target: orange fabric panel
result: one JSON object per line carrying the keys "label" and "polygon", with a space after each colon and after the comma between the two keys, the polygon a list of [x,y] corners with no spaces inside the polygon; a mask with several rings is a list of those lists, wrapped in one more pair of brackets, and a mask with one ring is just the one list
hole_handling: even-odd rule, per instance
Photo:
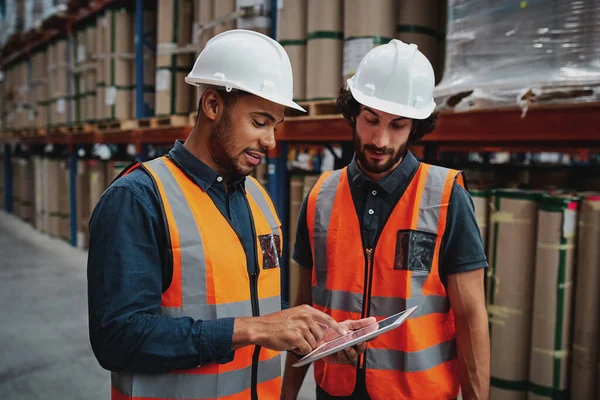
{"label": "orange fabric panel", "polygon": [[327,235],[327,265],[328,269],[326,286],[330,291],[334,289],[363,294],[365,267],[365,258],[359,222],[351,195],[347,172],[347,167],[342,172],[337,189]]}
{"label": "orange fabric panel", "polygon": [[332,396],[350,396],[354,390],[356,383],[356,366],[348,364],[337,364],[327,363],[322,360],[318,360],[313,363],[315,380],[316,384]]}
{"label": "orange fabric panel", "polygon": [[372,400],[393,399],[400,399],[431,400],[454,399],[458,397],[459,388],[458,381],[458,367],[456,359],[439,365],[426,371],[405,373],[400,371],[380,370],[366,370],[366,380],[367,390]]}
{"label": "orange fabric panel", "polygon": [[462,172],[456,171],[458,172],[456,182],[457,183],[462,187],[465,188],[464,176]]}
{"label": "orange fabric panel", "polygon": [[239,238],[208,195],[204,192],[193,182],[176,166],[171,161],[167,165],[176,178],[178,182],[194,216],[204,244],[207,280],[207,295],[209,304],[220,304],[247,300],[250,298],[248,273],[246,266],[246,257]]}
{"label": "orange fabric panel", "polygon": [[[171,284],[167,290],[162,295],[161,307],[166,307],[177,308],[182,307],[182,282],[181,263],[180,238],[176,223],[167,197],[162,183],[158,177],[153,171],[148,168],[148,172],[152,175],[162,200],[166,216],[172,250],[173,266],[173,272]],[[166,164],[169,166],[170,162],[165,158]]]}
{"label": "orange fabric panel", "polygon": [[338,310],[334,310],[314,304],[313,307],[318,310],[327,314],[331,315],[336,321],[341,322],[350,319],[354,320],[361,318],[361,313],[357,313],[346,311]]}
{"label": "orange fabric panel", "polygon": [[[257,389],[258,399],[263,400],[279,400],[281,395],[282,378],[278,377],[269,381],[257,384]],[[247,397],[242,399],[246,400],[250,397]]]}

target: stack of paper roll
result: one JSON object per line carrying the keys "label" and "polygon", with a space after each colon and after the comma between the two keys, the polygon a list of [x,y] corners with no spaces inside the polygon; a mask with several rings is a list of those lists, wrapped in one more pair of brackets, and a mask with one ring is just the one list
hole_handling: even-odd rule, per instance
{"label": "stack of paper roll", "polygon": [[[213,20],[214,10],[214,0],[197,0],[195,4],[196,16],[196,22],[197,26],[207,24]],[[199,37],[195,37],[194,39],[198,44],[198,51],[196,55],[197,57],[208,41],[214,34],[214,27],[209,29],[205,29]],[[194,90],[195,95],[193,104],[192,105],[192,112],[196,108],[199,102],[201,94],[200,90]]]}
{"label": "stack of paper roll", "polygon": [[584,399],[594,393],[600,394],[600,386],[598,386],[598,364],[599,360],[598,356],[600,336],[600,267],[600,213],[600,194],[584,194],[580,210],[578,244],[578,261],[575,294],[575,303],[574,334],[572,348],[571,399]]}
{"label": "stack of paper roll", "polygon": [[85,160],[78,160],[77,167],[77,247],[82,248],[87,248],[88,238],[88,224],[91,213],[90,210],[90,203],[89,199],[90,191],[90,183],[88,167],[88,162]]}
{"label": "stack of paper roll", "polygon": [[53,237],[60,237],[60,226],[59,197],[59,192],[64,189],[60,179],[60,164],[58,160],[52,159],[48,161],[49,179],[49,209],[48,207],[49,215],[49,234]]}
{"label": "stack of paper roll", "polygon": [[86,120],[87,114],[87,91],[86,60],[86,43],[87,41],[86,28],[81,26],[74,34],[74,49],[75,53],[74,58],[74,67],[72,75],[72,87],[73,95],[70,100],[74,103],[74,112],[72,115],[72,121],[75,123],[80,123]]}
{"label": "stack of paper roll", "polygon": [[95,160],[89,160],[88,164],[89,182],[89,187],[90,191],[89,198],[89,202],[90,215],[96,206],[102,194],[105,190],[107,186],[106,179],[106,163],[102,161],[93,159]]}
{"label": "stack of paper roll", "polygon": [[68,99],[67,81],[68,73],[68,62],[67,44],[66,39],[62,39],[55,42],[49,46],[49,62],[48,69],[51,109],[51,116],[50,120],[52,125],[59,125],[69,123],[68,112],[69,103],[67,103]]}
{"label": "stack of paper roll", "polygon": [[[236,0],[213,0],[213,19],[221,19],[225,18],[236,11]],[[236,22],[236,18],[231,20],[217,24],[214,29],[214,35],[217,35],[221,33],[229,30],[236,29],[237,25]]]}
{"label": "stack of paper roll", "polygon": [[32,57],[32,82],[31,80],[33,98],[32,105],[35,108],[34,121],[33,125],[37,128],[45,128],[48,124],[48,98],[49,88],[47,64],[47,50],[42,50],[35,53]]}
{"label": "stack of paper roll", "polygon": [[97,42],[96,37],[98,34],[97,21],[93,20],[89,22],[85,31],[85,50],[82,50],[81,58],[83,58],[85,67],[83,72],[85,88],[85,111],[83,114],[83,121],[93,123],[96,121],[97,105],[97,92],[96,88],[97,78],[97,64],[95,60]]}
{"label": "stack of paper roll", "polygon": [[294,80],[293,93],[294,99],[301,100],[305,98],[306,86],[306,64],[307,12],[307,4],[306,0],[286,0],[283,7],[279,12],[279,41],[286,51],[291,61]]}
{"label": "stack of paper roll", "polygon": [[59,237],[66,241],[70,241],[70,199],[69,192],[70,194],[69,175],[69,165],[67,160],[61,160],[59,167],[59,203],[58,207],[59,217]]}
{"label": "stack of paper roll", "polygon": [[531,343],[531,353],[529,379],[530,383],[529,400],[540,400],[548,398],[566,398],[568,388],[568,375],[573,295],[573,285],[578,202],[580,199],[566,195],[553,195],[545,194],[540,198],[538,218],[537,246]]}
{"label": "stack of paper roll", "polygon": [[[144,46],[144,73],[143,92],[144,116],[154,115],[156,100],[156,76],[157,58],[155,53],[148,46]],[[155,7],[151,7],[153,2],[144,2],[144,22],[145,40],[156,47],[157,39],[157,35],[156,31],[157,23],[157,11]],[[133,104],[133,114],[137,119],[137,111],[135,98]],[[136,77],[134,68],[134,84],[136,84]]]}
{"label": "stack of paper roll", "polygon": [[[108,119],[106,103],[105,59],[109,50],[108,44],[105,40],[106,32],[108,28],[108,21],[106,13],[103,13],[98,16],[96,23],[95,48],[96,53],[92,55],[94,64],[96,65],[95,72],[96,83],[95,86],[95,119],[98,121],[102,121]],[[90,76],[90,80],[94,77]]]}
{"label": "stack of paper roll", "polygon": [[473,200],[475,212],[476,219],[482,238],[484,247],[487,255],[487,238],[488,222],[490,191],[486,189],[470,189],[469,192]]}
{"label": "stack of paper roll", "polygon": [[343,56],[343,0],[308,0],[308,17],[306,95],[307,100],[329,99],[336,98],[342,85],[342,79],[341,75]]}
{"label": "stack of paper roll", "polygon": [[105,18],[106,24],[104,31],[106,56],[104,60],[104,76],[105,88],[104,105],[106,118],[112,120],[133,119],[134,89],[134,14],[124,8],[107,10]]}
{"label": "stack of paper roll", "polygon": [[42,185],[42,189],[43,193],[42,198],[43,215],[42,230],[45,233],[50,234],[51,231],[50,216],[51,191],[50,172],[49,170],[50,166],[50,160],[47,158],[43,158],[42,165],[42,178],[43,180]]}
{"label": "stack of paper roll", "polygon": [[32,160],[34,172],[34,189],[33,193],[34,201],[34,226],[37,230],[42,231],[43,227],[44,216],[43,199],[44,192],[43,191],[43,159],[38,156],[34,156]]}
{"label": "stack of paper roll", "polygon": [[176,50],[189,44],[192,37],[193,4],[191,0],[158,0],[158,46],[156,76],[156,105],[155,109],[156,115],[162,116],[169,115],[188,115],[192,109],[193,93],[193,87],[185,82],[185,77],[191,69],[194,61],[193,54],[175,54]]}
{"label": "stack of paper roll", "polygon": [[290,180],[290,200],[289,223],[289,238],[290,248],[289,277],[289,300],[290,304],[295,304],[297,297],[300,278],[300,266],[292,259],[296,237],[298,222],[298,217],[303,197],[304,177],[301,175],[293,175]]}
{"label": "stack of paper roll", "polygon": [[436,78],[436,82],[440,80],[443,72],[440,68],[439,52],[440,54],[439,46],[443,45],[443,36],[440,27],[440,12],[442,9],[441,1],[437,0],[423,0],[419,1],[409,0],[399,0],[398,7],[398,17],[396,31],[396,38],[401,40],[406,43],[413,43],[417,45],[419,49],[429,60],[434,68]]}
{"label": "stack of paper roll", "polygon": [[16,158],[12,158],[12,171],[13,175],[16,179],[13,180],[12,194],[13,210],[14,215],[18,217],[22,217],[21,210],[21,188],[22,184],[21,177],[21,171],[20,160]]}
{"label": "stack of paper roll", "polygon": [[358,65],[367,52],[376,46],[387,43],[395,36],[397,13],[396,6],[397,2],[393,0],[378,0],[366,2],[361,0],[344,0],[344,37],[343,78],[344,83],[355,73]]}
{"label": "stack of paper roll", "polygon": [[490,209],[490,219],[489,266],[487,280],[487,303],[490,326],[491,348],[491,383],[490,398],[502,400],[527,399],[531,332],[532,306],[532,291],[535,267],[537,215],[537,202],[538,194],[534,192],[507,189],[495,191],[491,196]]}

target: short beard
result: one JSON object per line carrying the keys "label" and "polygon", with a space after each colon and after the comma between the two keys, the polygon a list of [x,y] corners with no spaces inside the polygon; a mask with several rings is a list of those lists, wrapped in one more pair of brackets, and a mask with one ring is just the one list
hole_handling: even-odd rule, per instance
{"label": "short beard", "polygon": [[227,108],[224,111],[221,121],[213,128],[210,135],[208,144],[211,158],[219,170],[228,178],[236,176],[249,176],[253,171],[255,167],[242,167],[240,159],[244,152],[249,151],[259,152],[264,154],[268,153],[266,148],[247,148],[240,154],[233,157],[229,155],[228,150],[234,149],[234,143],[229,133],[231,122],[230,114]]}
{"label": "short beard", "polygon": [[[360,166],[367,172],[375,174],[380,174],[389,171],[394,168],[399,161],[405,156],[408,150],[408,141],[402,144],[400,148],[394,153],[394,149],[386,147],[382,148],[379,148],[373,144],[363,145],[358,135],[356,126],[353,127],[353,140],[356,156]],[[368,150],[381,153],[392,154],[392,157],[386,162],[382,164],[374,163],[368,160],[365,151]]]}

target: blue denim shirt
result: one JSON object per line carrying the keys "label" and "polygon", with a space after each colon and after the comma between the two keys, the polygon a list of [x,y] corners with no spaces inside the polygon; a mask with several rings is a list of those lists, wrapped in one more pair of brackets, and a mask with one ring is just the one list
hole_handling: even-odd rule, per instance
{"label": "blue denim shirt", "polygon": [[[167,231],[161,214],[160,197],[150,177],[140,168],[113,183],[104,193],[94,210],[89,224],[90,234],[88,262],[88,289],[89,331],[92,348],[101,366],[111,371],[152,372],[166,372],[171,370],[191,368],[211,362],[224,363],[232,360],[234,354],[231,350],[234,324],[233,318],[201,321],[187,317],[177,318],[156,313],[161,302],[163,269],[168,267]],[[249,268],[256,269],[255,256],[256,247],[244,190],[244,179],[240,177],[227,184],[220,176],[186,149],[181,142],[176,142],[169,155],[210,197],[241,237]]]}

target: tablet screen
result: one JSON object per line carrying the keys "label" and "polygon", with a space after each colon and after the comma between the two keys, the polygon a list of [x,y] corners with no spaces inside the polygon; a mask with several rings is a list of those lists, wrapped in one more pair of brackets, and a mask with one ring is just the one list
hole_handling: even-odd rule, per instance
{"label": "tablet screen", "polygon": [[358,344],[371,339],[398,327],[418,308],[416,306],[402,312],[391,316],[372,324],[355,331],[351,331],[345,335],[324,343],[319,346],[292,366],[301,366],[324,357],[335,353],[353,345]]}

